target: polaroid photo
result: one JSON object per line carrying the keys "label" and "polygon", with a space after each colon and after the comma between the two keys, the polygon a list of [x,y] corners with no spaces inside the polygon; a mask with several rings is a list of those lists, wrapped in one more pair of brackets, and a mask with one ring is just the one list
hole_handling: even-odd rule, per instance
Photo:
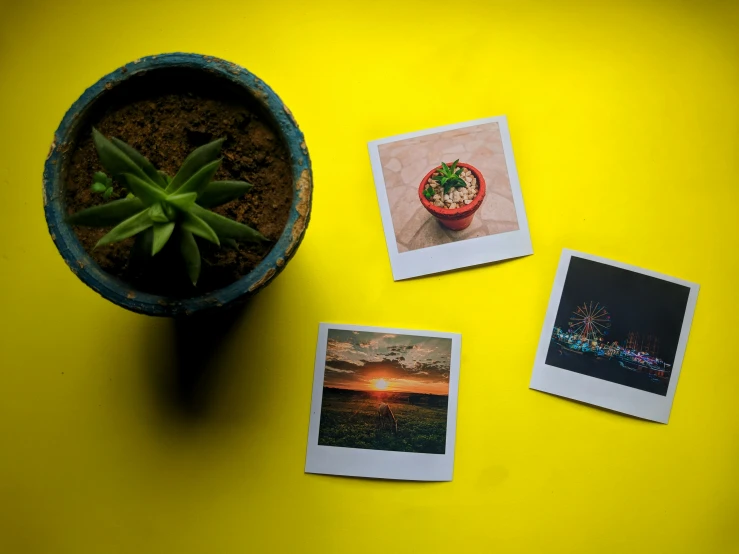
{"label": "polaroid photo", "polygon": [[305,472],[371,478],[424,481],[451,481],[453,473],[461,341],[461,334],[321,323],[319,327]]}
{"label": "polaroid photo", "polygon": [[506,118],[501,116],[445,126],[369,142],[370,158],[394,280],[398,280],[533,254],[532,246]]}
{"label": "polaroid photo", "polygon": [[537,352],[530,388],[577,400],[641,418],[663,423],[668,422],[697,300],[699,285],[633,266],[565,249],[560,260]]}

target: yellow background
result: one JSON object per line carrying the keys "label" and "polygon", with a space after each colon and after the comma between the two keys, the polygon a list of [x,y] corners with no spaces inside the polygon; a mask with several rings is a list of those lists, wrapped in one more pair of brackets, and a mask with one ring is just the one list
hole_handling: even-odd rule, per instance
{"label": "yellow background", "polygon": [[[739,174],[739,5],[728,1],[539,2],[535,1],[219,2],[73,2],[0,0],[0,553],[272,552],[739,553],[739,371],[736,364]],[[241,64],[268,82],[290,107],[306,135],[316,179],[313,216],[305,241],[283,274],[253,301],[212,363],[204,409],[190,416],[167,399],[165,374],[171,370],[173,324],[124,311],[101,299],[69,272],[48,236],[42,211],[41,172],[53,132],[70,104],[96,79],[136,57],[170,51],[204,52]],[[455,475],[452,483],[414,484],[307,475],[303,473],[315,345],[319,321],[457,331],[463,336]],[[700,283],[696,314],[669,426],[645,422],[529,390],[530,372],[561,247],[575,248]],[[535,252],[532,257],[398,283],[392,281],[366,147],[367,140],[501,113],[508,116]],[[471,305],[459,298],[480,291]]]}

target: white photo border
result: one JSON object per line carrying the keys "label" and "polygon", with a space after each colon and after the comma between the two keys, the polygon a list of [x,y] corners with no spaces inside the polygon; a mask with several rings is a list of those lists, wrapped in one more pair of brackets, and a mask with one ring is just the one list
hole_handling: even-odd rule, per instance
{"label": "white photo border", "polygon": [[[506,116],[498,116],[448,125],[371,141],[368,145],[371,164],[394,281],[534,254],[531,239]],[[419,249],[402,253],[398,251],[379,151],[380,145],[432,134],[486,124],[495,122],[499,124],[505,158],[519,229],[512,231]]]}
{"label": "white photo border", "polygon": [[[668,422],[680,374],[696,306],[699,288],[697,284],[634,266],[604,258],[567,249],[563,249],[553,286],[537,351],[530,388],[583,402],[637,417],[662,423]],[[573,256],[638,273],[681,285],[689,288],[689,294],[670,380],[666,397],[634,388],[570,371],[546,364],[546,358],[570,263]]]}
{"label": "white photo border", "polygon": [[[461,353],[461,334],[453,333],[369,326],[320,323],[316,353],[305,473],[312,473],[371,478],[417,481],[451,481],[453,476],[456,430],[459,376]],[[451,339],[452,343],[450,365],[445,454],[433,454],[324,446],[318,444],[328,334],[329,330],[344,330]]]}

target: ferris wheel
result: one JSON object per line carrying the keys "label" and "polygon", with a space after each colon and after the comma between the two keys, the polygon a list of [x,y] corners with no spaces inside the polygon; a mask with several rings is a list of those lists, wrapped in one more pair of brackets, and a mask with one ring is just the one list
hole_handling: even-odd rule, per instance
{"label": "ferris wheel", "polygon": [[574,311],[569,320],[569,333],[580,336],[582,339],[595,340],[607,334],[611,325],[610,316],[605,307],[596,302],[594,307],[592,301],[589,303],[585,303]]}

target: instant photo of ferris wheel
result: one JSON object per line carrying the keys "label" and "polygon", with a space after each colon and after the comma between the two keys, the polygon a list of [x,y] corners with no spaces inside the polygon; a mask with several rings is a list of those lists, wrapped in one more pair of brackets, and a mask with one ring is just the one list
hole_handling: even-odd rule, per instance
{"label": "instant photo of ferris wheel", "polygon": [[667,423],[681,370],[699,288],[697,284],[642,268],[596,256],[564,249],[561,256],[537,350],[530,388],[662,423]]}
{"label": "instant photo of ferris wheel", "polygon": [[547,364],[659,395],[666,395],[670,381],[685,308],[688,298],[689,288],[652,277],[594,261],[573,257],[570,262],[556,318],[551,333],[551,341],[547,356]]}

